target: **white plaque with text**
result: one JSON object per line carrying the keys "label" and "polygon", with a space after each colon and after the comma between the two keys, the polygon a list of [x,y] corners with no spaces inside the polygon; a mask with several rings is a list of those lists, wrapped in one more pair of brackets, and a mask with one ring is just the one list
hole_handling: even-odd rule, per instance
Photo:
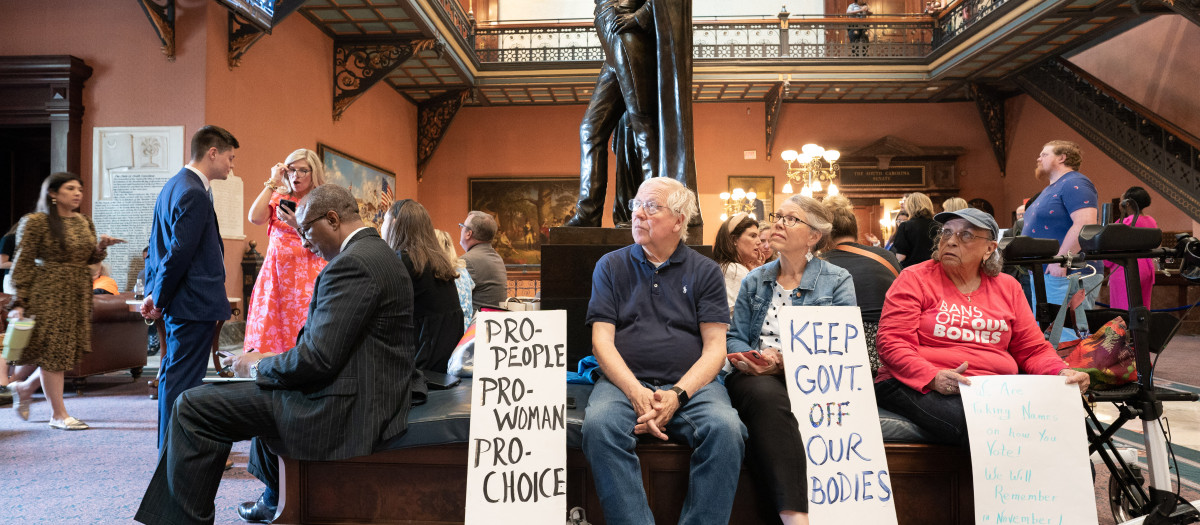
{"label": "white plaque with text", "polygon": [[107,234],[129,242],[108,247],[106,261],[121,291],[131,291],[138,274],[143,268],[142,249],[147,246],[156,198],[164,184],[183,167],[185,155],[184,130],[182,126],[158,127],[95,127],[93,133],[92,194],[92,218],[98,234]]}

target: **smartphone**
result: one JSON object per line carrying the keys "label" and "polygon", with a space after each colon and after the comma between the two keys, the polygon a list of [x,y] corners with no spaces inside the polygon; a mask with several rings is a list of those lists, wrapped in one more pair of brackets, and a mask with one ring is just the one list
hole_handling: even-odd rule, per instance
{"label": "smartphone", "polygon": [[427,386],[430,390],[443,390],[451,388],[459,384],[461,380],[457,376],[423,370],[421,371],[425,378]]}
{"label": "smartphone", "polygon": [[734,363],[741,360],[751,362],[759,366],[769,366],[770,362],[765,359],[759,351],[755,350],[731,354],[729,356],[729,360]]}
{"label": "smartphone", "polygon": [[297,202],[287,199],[281,199],[280,206],[286,208],[293,214],[295,214],[297,207]]}

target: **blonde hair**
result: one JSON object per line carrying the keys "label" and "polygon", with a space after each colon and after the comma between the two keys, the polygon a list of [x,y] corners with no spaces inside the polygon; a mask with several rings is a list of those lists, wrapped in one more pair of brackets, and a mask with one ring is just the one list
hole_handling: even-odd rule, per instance
{"label": "blonde hair", "polygon": [[439,229],[435,229],[435,235],[440,246],[445,253],[447,257],[453,264],[457,268],[465,268],[465,262],[458,258],[457,252],[455,246],[452,236],[448,232]]}
{"label": "blonde hair", "polygon": [[968,202],[959,197],[953,197],[946,200],[942,203],[943,212],[952,212],[961,210],[969,207]]}
{"label": "blonde hair", "polygon": [[[302,148],[294,151],[286,157],[284,164],[288,166],[299,160],[305,160],[312,171],[311,176],[311,186],[314,188],[324,184],[324,174],[323,163],[317,154],[311,150]],[[284,185],[287,189],[289,195],[296,190],[292,185],[290,178],[284,176]]]}
{"label": "blonde hair", "polygon": [[904,202],[905,211],[907,211],[910,218],[924,217],[928,218],[932,218],[933,214],[933,205],[931,199],[925,194],[918,192],[914,192],[905,197]]}

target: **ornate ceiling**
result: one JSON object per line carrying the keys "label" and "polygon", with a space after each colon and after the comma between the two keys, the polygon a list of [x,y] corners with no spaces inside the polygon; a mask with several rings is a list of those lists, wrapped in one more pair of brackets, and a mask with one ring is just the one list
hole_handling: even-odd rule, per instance
{"label": "ornate ceiling", "polygon": [[[783,84],[782,101],[841,102],[912,102],[969,100],[968,84],[983,84],[1001,94],[1017,90],[1011,80],[1015,74],[1047,57],[1061,55],[1112,33],[1115,29],[1144,20],[1145,15],[1169,12],[1165,7],[1131,7],[1128,0],[993,1],[986,5],[1002,5],[973,19],[944,20],[940,23],[970,26],[928,51],[909,57],[840,56],[797,58],[767,54],[759,58],[700,58],[695,61],[693,93],[697,102],[764,101],[775,86]],[[528,60],[509,62],[481,62],[473,49],[477,47],[468,28],[473,22],[450,0],[307,0],[297,11],[337,42],[404,42],[433,38],[442,45],[416,52],[384,77],[386,83],[418,104],[448,92],[469,89],[466,105],[587,104],[599,63],[593,60]],[[832,43],[834,30],[826,32]]]}

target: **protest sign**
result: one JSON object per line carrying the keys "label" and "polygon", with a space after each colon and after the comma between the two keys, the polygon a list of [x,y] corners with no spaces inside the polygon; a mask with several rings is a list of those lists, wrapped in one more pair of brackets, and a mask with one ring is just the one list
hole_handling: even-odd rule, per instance
{"label": "protest sign", "polygon": [[969,378],[973,384],[961,386],[971,448],[976,524],[1037,524],[1041,525],[1096,524],[1097,516],[1080,395],[1076,385],[1067,385],[1062,376],[978,376]]}
{"label": "protest sign", "polygon": [[466,524],[518,524],[563,522],[566,514],[566,318],[564,310],[517,312],[480,312],[477,316],[477,335],[474,366],[465,517]]}
{"label": "protest sign", "polygon": [[806,306],[787,306],[780,310],[779,318],[781,327],[785,378],[793,413],[798,421],[808,463],[810,521],[816,525],[850,523],[894,524],[897,520],[894,507],[892,483],[889,474],[860,313],[858,307]]}

